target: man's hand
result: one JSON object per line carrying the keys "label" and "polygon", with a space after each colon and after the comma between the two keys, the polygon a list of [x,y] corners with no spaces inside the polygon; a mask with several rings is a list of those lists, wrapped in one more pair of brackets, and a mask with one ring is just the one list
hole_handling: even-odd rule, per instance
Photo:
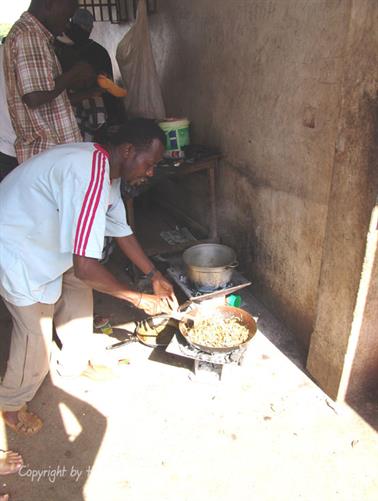
{"label": "man's hand", "polygon": [[137,307],[143,310],[148,314],[153,316],[155,315],[164,313],[169,314],[172,310],[172,304],[170,299],[161,295],[141,294],[139,303]]}
{"label": "man's hand", "polygon": [[171,283],[158,271],[156,271],[151,279],[153,288],[155,294],[164,296],[167,300],[171,310],[176,311],[179,307],[177,299],[174,293],[173,287]]}
{"label": "man's hand", "polygon": [[178,308],[178,303],[174,293],[173,288],[170,282],[164,278],[160,272],[154,269],[153,263],[149,259],[144,252],[134,235],[128,235],[130,236],[116,238],[117,243],[124,254],[144,273],[149,275],[153,269],[154,271],[151,279],[155,295],[161,296],[165,299],[164,312],[168,313],[173,310],[176,311]]}

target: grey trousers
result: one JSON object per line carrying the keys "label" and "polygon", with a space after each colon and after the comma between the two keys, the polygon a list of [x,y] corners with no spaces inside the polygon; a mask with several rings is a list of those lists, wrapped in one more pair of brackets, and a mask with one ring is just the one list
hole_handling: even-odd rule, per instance
{"label": "grey trousers", "polygon": [[65,376],[74,376],[80,374],[86,367],[88,363],[91,338],[93,334],[93,300],[92,289],[74,276],[73,269],[66,272],[63,276],[62,294],[56,304],[51,304],[36,303],[29,306],[19,307],[4,301],[12,317],[13,325],[9,358],[5,375],[0,385],[0,410],[7,411],[15,411],[20,409],[32,399],[49,371],[52,339],[54,325],[62,346],[58,362],[58,372]]}

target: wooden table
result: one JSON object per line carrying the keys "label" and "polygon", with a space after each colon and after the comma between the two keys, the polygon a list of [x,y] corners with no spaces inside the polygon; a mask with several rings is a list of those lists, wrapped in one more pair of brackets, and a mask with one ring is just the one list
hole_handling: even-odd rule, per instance
{"label": "wooden table", "polygon": [[[216,242],[219,240],[216,209],[216,185],[215,177],[221,155],[214,155],[205,159],[193,162],[185,162],[168,173],[161,179],[168,178],[179,178],[194,174],[203,171],[207,172],[207,178],[209,197],[209,206],[210,216],[208,237],[208,241]],[[190,227],[204,231],[204,227],[200,223],[195,221],[183,212],[164,200],[163,205],[170,210],[178,215],[187,222]],[[134,232],[135,229],[134,205],[132,197],[124,201],[127,208],[128,221]]]}

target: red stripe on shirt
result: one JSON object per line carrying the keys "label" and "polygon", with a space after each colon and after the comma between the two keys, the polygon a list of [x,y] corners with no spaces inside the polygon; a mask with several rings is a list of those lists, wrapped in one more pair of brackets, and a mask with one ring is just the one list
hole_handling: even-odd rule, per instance
{"label": "red stripe on shirt", "polygon": [[85,253],[90,234],[95,216],[100,200],[102,192],[103,185],[105,172],[105,163],[106,159],[104,155],[100,155],[98,162],[99,170],[101,165],[101,178],[97,190],[96,194],[96,198],[92,212],[91,218],[88,227],[86,231],[86,235],[83,247],[83,254],[85,257]]}
{"label": "red stripe on shirt", "polygon": [[81,254],[81,249],[85,231],[86,226],[93,203],[94,197],[94,193],[96,192],[99,179],[100,170],[99,157],[101,156],[101,152],[95,151],[92,157],[92,166],[91,179],[87,190],[84,199],[78,222],[76,233],[74,249],[74,254]]}
{"label": "red stripe on shirt", "polygon": [[84,199],[79,217],[76,232],[74,247],[74,253],[78,253],[79,247],[80,247],[79,243],[81,240],[81,236],[83,231],[82,227],[82,223],[86,209],[89,196],[91,192],[94,182],[96,175],[96,169],[97,157],[98,153],[95,151],[92,157],[92,166],[91,179],[87,190]]}
{"label": "red stripe on shirt", "polygon": [[109,152],[99,144],[98,143],[94,143],[94,147],[98,150],[102,152],[108,159],[109,157]]}
{"label": "red stripe on shirt", "polygon": [[100,175],[101,175],[100,171],[101,153],[96,158],[96,176],[93,189],[92,190],[87,208],[85,213],[84,218],[82,225],[82,229],[80,237],[79,247],[78,251],[79,255],[85,255],[83,248],[83,244],[87,230],[88,223],[90,219],[93,209],[99,187],[100,179]]}

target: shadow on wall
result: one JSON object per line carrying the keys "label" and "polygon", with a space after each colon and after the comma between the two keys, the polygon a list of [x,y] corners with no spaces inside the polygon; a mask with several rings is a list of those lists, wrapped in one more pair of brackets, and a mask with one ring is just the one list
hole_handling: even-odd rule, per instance
{"label": "shadow on wall", "polygon": [[266,309],[264,305],[254,298],[254,300],[248,306],[248,311],[252,316],[257,317],[257,327],[260,332],[296,366],[303,372],[310,377],[305,368],[306,360],[306,351],[303,347],[288,329],[272,315],[272,313]]}

